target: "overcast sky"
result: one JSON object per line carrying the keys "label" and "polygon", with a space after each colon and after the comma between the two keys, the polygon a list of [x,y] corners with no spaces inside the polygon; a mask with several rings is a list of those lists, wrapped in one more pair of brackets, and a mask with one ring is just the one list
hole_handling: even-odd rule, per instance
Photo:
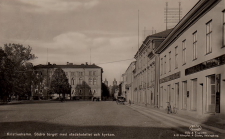
{"label": "overcast sky", "polygon": [[[35,65],[40,64],[46,64],[47,60],[52,63],[59,64],[66,64],[67,61],[76,64],[86,63],[94,63],[103,68],[103,80],[107,79],[110,85],[115,77],[118,82],[122,80],[121,76],[126,70],[131,62],[135,60],[133,55],[137,52],[138,46],[138,9],[139,11],[139,39],[140,37],[139,45],[143,41],[146,35],[151,35],[152,29],[158,32],[165,30],[166,26],[164,22],[164,9],[167,1],[170,8],[178,8],[178,2],[181,1],[182,13],[182,17],[195,5],[198,0],[0,0],[0,46],[2,46],[6,43],[17,43],[22,44],[25,46],[29,45],[33,48],[32,52],[39,58],[31,62]],[[120,62],[113,62],[115,61],[122,61]]]}

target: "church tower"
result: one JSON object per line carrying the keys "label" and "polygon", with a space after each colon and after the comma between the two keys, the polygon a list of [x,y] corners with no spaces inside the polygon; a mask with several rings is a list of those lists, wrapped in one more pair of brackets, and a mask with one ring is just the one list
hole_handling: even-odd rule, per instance
{"label": "church tower", "polygon": [[105,78],[104,84],[108,87],[108,82]]}
{"label": "church tower", "polygon": [[113,86],[117,86],[117,82],[115,78],[114,77]]}

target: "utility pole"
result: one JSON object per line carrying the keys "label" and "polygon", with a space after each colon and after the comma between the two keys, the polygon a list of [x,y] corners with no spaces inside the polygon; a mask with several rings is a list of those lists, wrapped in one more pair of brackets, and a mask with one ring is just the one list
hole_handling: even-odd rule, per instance
{"label": "utility pole", "polygon": [[85,96],[85,92],[86,92],[85,88],[86,90],[85,85],[85,68],[83,68],[84,70],[84,82],[83,80],[84,84],[84,90],[83,97],[84,101],[86,99]]}
{"label": "utility pole", "polygon": [[90,49],[90,66],[91,64],[91,47]]}
{"label": "utility pole", "polygon": [[[140,61],[139,57],[140,59],[139,45],[139,9],[138,11],[138,55],[137,59],[138,65],[138,69],[137,67],[138,71],[137,69],[138,77],[136,78],[139,78],[139,71],[140,65]],[[138,89],[139,90],[140,89],[139,86],[140,86],[140,82],[136,83],[138,84],[137,94],[139,94],[136,96],[140,97]],[[139,98],[138,99],[139,101]]]}
{"label": "utility pole", "polygon": [[[47,84],[46,90],[47,96],[47,101],[48,99],[48,66],[47,69],[47,78],[46,76]],[[48,65],[48,47],[47,49],[47,67]]]}

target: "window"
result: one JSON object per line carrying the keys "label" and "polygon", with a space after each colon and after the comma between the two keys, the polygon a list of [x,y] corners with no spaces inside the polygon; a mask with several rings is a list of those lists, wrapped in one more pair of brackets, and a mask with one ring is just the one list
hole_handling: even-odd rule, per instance
{"label": "window", "polygon": [[93,84],[92,83],[92,78],[89,78],[89,85]]}
{"label": "window", "polygon": [[74,76],[74,72],[71,72],[71,75]]}
{"label": "window", "polygon": [[197,31],[193,33],[193,60],[197,59]]}
{"label": "window", "polygon": [[93,71],[93,75],[96,75],[96,71]]}
{"label": "window", "polygon": [[163,105],[163,87],[162,85],[160,89],[162,90],[159,92],[160,98],[160,107],[164,106]]}
{"label": "window", "polygon": [[77,72],[78,76],[83,76],[83,72]]}
{"label": "window", "polygon": [[212,51],[212,47],[211,42],[212,44],[212,20],[207,23],[206,24],[206,54],[213,52]]}
{"label": "window", "polygon": [[186,64],[186,41],[185,39],[182,43],[182,57],[183,65]]}
{"label": "window", "polygon": [[171,70],[171,50],[169,53],[169,73]]}
{"label": "window", "polygon": [[161,76],[163,73],[163,58],[161,58]]}
{"label": "window", "polygon": [[166,74],[166,54],[164,57],[164,74]]}
{"label": "window", "polygon": [[207,100],[206,105],[207,103],[206,111],[209,112],[215,112],[216,102],[216,82],[215,75],[209,75],[211,76],[207,76],[207,80],[206,82],[207,88],[206,86],[207,90],[207,97],[206,102]]}
{"label": "window", "polygon": [[178,49],[177,51],[178,47],[177,45],[175,48],[175,68],[178,68]]}
{"label": "window", "polygon": [[141,67],[141,61],[139,56],[138,68],[139,70]]}
{"label": "window", "polygon": [[146,65],[146,60],[147,60],[145,56],[144,55],[143,64],[144,68]]}
{"label": "window", "polygon": [[146,74],[150,76],[147,76],[147,82],[149,88],[151,80],[151,79],[150,75],[151,77],[151,70],[149,69],[151,69],[150,65],[147,71],[148,73]]}
{"label": "window", "polygon": [[187,109],[187,81],[183,81],[182,84],[182,107],[183,109]]}
{"label": "window", "polygon": [[75,83],[75,81],[73,77],[71,80],[71,84],[74,85]]}
{"label": "window", "polygon": [[153,64],[152,69],[152,73],[153,83],[155,80],[155,68]]}
{"label": "window", "polygon": [[92,91],[90,89],[89,91],[89,95],[92,95]]}
{"label": "window", "polygon": [[97,83],[97,81],[95,77],[93,80],[93,85],[96,85]]}
{"label": "window", "polygon": [[223,10],[223,47],[225,47],[225,10]]}
{"label": "window", "polygon": [[93,75],[92,74],[92,71],[89,71],[89,76]]}
{"label": "window", "polygon": [[153,71],[152,73],[153,69],[152,71],[152,66],[150,66],[150,70],[151,82],[153,81]]}
{"label": "window", "polygon": [[93,92],[93,96],[96,92],[96,91],[95,89]]}
{"label": "window", "polygon": [[79,78],[79,84],[82,84],[83,80],[82,78]]}

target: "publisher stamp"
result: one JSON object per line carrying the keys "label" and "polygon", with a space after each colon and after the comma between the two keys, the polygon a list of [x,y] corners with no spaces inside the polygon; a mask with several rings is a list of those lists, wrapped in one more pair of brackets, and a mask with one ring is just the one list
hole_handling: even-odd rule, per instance
{"label": "publisher stamp", "polygon": [[197,125],[197,124],[195,125],[191,125],[189,128],[190,131],[186,131],[182,134],[174,134],[174,137],[184,137],[191,138],[189,137],[193,138],[196,137],[200,138],[198,137],[205,138],[219,138],[219,135],[217,134],[210,134],[205,131],[202,131],[202,129],[201,125]]}

